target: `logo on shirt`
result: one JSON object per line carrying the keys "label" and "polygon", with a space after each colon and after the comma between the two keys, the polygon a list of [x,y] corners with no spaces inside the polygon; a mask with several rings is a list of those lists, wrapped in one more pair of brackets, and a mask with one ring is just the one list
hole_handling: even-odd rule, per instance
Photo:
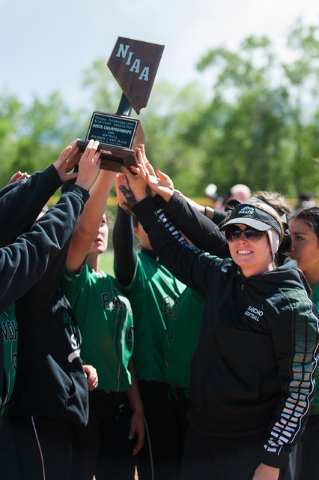
{"label": "logo on shirt", "polygon": [[18,330],[17,323],[14,321],[4,321],[6,322],[1,322],[1,326],[3,341],[6,342],[10,342],[18,340]]}
{"label": "logo on shirt", "polygon": [[262,317],[264,313],[263,311],[251,306],[249,306],[246,311],[245,314],[247,316],[253,319],[254,320],[259,322],[261,315]]}
{"label": "logo on shirt", "polygon": [[126,305],[119,297],[113,294],[106,292],[101,295],[102,299],[102,306],[103,310],[116,310],[118,311],[123,310],[127,310]]}
{"label": "logo on shirt", "polygon": [[72,334],[71,337],[71,346],[74,351],[68,356],[68,361],[71,363],[76,358],[80,357],[80,347],[74,334]]}

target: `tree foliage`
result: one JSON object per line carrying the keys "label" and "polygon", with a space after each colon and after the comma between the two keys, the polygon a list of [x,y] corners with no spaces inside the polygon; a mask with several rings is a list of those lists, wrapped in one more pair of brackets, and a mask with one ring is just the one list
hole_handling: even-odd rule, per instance
{"label": "tree foliage", "polygon": [[299,19],[287,36],[286,58],[291,58],[289,63],[279,58],[270,40],[265,37],[248,37],[241,44],[237,52],[233,52],[219,48],[211,50],[198,63],[199,70],[211,69],[215,75],[213,86],[214,95],[211,105],[207,107],[206,125],[210,124],[209,116],[217,116],[220,122],[214,134],[207,136],[209,144],[204,147],[207,154],[205,167],[213,172],[212,180],[224,190],[234,183],[246,183],[254,190],[260,189],[281,191],[285,195],[296,196],[300,190],[312,190],[317,193],[318,172],[313,157],[318,155],[319,148],[317,131],[318,101],[319,46],[318,27],[303,26]]}
{"label": "tree foliage", "polygon": [[[247,183],[252,190],[270,190],[294,197],[302,190],[311,190],[317,195],[318,167],[312,158],[319,157],[319,98],[319,27],[305,25],[299,19],[291,28],[287,35],[285,51],[281,53],[267,36],[247,36],[235,51],[222,47],[212,48],[198,63],[198,71],[211,72],[211,91],[195,82],[179,88],[164,81],[155,81],[147,108],[142,110],[140,117],[146,136],[146,152],[152,164],[172,177],[176,187],[189,196],[202,196],[208,183],[215,183],[220,194],[236,183]],[[16,98],[9,94],[0,97],[0,159],[1,187],[16,170],[32,172],[48,166],[74,137],[84,137],[92,113],[91,109],[72,111],[66,106],[57,92],[44,99],[34,98],[30,105],[24,105]],[[116,113],[122,92],[106,67],[106,59],[99,59],[83,74],[83,87],[89,90],[94,110]]]}
{"label": "tree foliage", "polygon": [[21,104],[17,99],[9,95],[0,97],[0,140],[1,144],[0,155],[0,170],[1,186],[5,185],[12,174],[18,171],[31,173],[42,169],[51,164],[70,141],[80,135],[79,130],[84,129],[81,125],[81,112],[71,112],[66,106],[58,93],[53,93],[44,101],[34,98],[31,104],[27,106]]}

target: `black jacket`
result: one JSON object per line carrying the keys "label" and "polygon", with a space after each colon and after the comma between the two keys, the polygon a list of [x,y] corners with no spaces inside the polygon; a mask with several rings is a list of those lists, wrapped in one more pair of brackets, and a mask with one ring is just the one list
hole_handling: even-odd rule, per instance
{"label": "black jacket", "polygon": [[[60,176],[53,165],[51,165],[41,172],[36,172],[26,179],[6,186],[0,190],[0,218],[2,227],[0,230],[0,247],[3,247],[12,242],[19,234],[29,230],[43,206],[54,193],[61,184]],[[0,345],[0,412],[2,403],[3,393],[7,390],[6,379],[4,373],[3,338],[1,334]]]}
{"label": "black jacket", "polygon": [[267,465],[280,468],[286,464],[291,448],[298,440],[304,428],[315,389],[313,378],[316,364],[315,357],[318,341],[318,325],[317,314],[303,287],[294,261],[289,260],[281,267],[269,272],[247,278],[243,276],[240,268],[230,259],[223,260],[195,250],[181,244],[174,239],[155,215],[153,200],[149,197],[136,205],[133,209],[149,236],[151,243],[161,262],[181,281],[206,297],[202,328],[198,348],[193,359],[191,369],[191,394],[192,406],[189,416],[191,424],[203,433],[217,437],[237,437],[265,435],[265,447],[262,461]]}
{"label": "black jacket", "polygon": [[[11,417],[14,421],[21,416],[28,415],[47,417],[54,417],[71,421],[78,425],[86,425],[88,418],[88,395],[87,382],[80,356],[80,349],[82,341],[78,324],[69,302],[59,286],[64,269],[69,244],[68,240],[51,263],[42,278],[24,295],[16,301],[16,316],[18,323],[19,338],[18,347],[18,358],[15,385],[12,397]],[[69,221],[73,224],[73,219],[69,217]]]}
{"label": "black jacket", "polygon": [[2,227],[0,231],[0,248],[8,244],[13,242],[16,237],[30,230],[39,213],[50,198],[62,184],[59,174],[53,165],[51,165],[42,171],[34,173],[24,180],[13,183],[4,187],[0,191],[0,219]]}
{"label": "black jacket", "polygon": [[[69,193],[63,195],[57,205],[52,208],[39,222],[32,227],[29,233],[19,236],[12,244],[0,249],[0,286],[1,290],[0,299],[0,311],[2,312],[30,289],[41,277],[54,258],[56,257],[71,235],[77,219],[83,209],[84,204],[89,196],[88,192],[80,186],[74,186]],[[53,165],[43,172],[38,173],[26,180],[5,187],[6,195],[1,189],[0,194],[0,219],[5,218],[7,222],[6,228],[1,229],[0,240],[2,245],[12,239],[20,231],[22,226],[30,225],[48,199],[61,183],[60,178]],[[6,380],[4,375],[2,341],[1,335],[0,348],[0,409],[2,402],[2,393]],[[14,211],[19,206],[20,211]],[[21,211],[25,213],[25,216],[21,215]]]}

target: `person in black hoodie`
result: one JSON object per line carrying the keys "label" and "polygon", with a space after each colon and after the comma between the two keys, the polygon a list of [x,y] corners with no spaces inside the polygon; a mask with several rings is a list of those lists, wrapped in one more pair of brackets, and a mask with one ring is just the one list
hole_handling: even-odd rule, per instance
{"label": "person in black hoodie", "polygon": [[[78,217],[82,210],[85,202],[89,196],[87,190],[92,184],[97,174],[99,166],[99,154],[91,153],[91,146],[81,160],[80,172],[75,185],[68,192],[63,195],[57,205],[53,207],[47,215],[31,228],[33,222],[47,200],[61,184],[65,180],[76,175],[66,176],[66,172],[72,168],[76,159],[78,151],[75,140],[60,156],[56,162],[42,172],[37,172],[26,180],[11,184],[0,191],[0,217],[7,226],[0,231],[0,245],[11,244],[4,248],[0,248],[0,256],[1,274],[0,278],[1,290],[0,298],[2,335],[0,345],[0,418],[4,421],[0,431],[0,462],[1,478],[19,478],[18,470],[12,461],[14,450],[8,450],[9,446],[10,423],[8,423],[8,412],[10,405],[10,398],[13,388],[17,364],[17,348],[18,332],[17,328],[14,302],[33,286],[41,278],[48,267],[54,260],[68,240]],[[14,239],[20,232],[31,229],[29,232]]]}
{"label": "person in black hoodie", "polygon": [[[263,204],[244,204],[237,206],[223,226],[232,258],[223,260],[178,242],[158,219],[153,198],[147,197],[145,184],[128,170],[124,170],[138,203],[132,208],[148,234],[152,245],[160,260],[177,278],[206,297],[206,302],[199,345],[192,361],[190,392],[192,405],[189,416],[191,426],[186,442],[182,471],[182,480],[214,478],[220,480],[262,480],[293,479],[299,466],[295,459],[297,443],[304,429],[314,393],[314,373],[318,340],[318,316],[305,290],[294,262],[287,259],[279,266],[275,257],[283,234],[282,222],[274,210]],[[159,190],[163,176],[151,177],[142,164],[139,168],[131,167],[134,172],[142,175],[150,187]],[[138,151],[139,161],[144,161]]]}

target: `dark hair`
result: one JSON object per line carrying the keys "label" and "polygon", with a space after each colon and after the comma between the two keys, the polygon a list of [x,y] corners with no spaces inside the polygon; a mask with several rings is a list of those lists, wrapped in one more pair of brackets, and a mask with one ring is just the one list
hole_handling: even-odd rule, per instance
{"label": "dark hair", "polygon": [[316,234],[319,243],[319,207],[311,207],[309,208],[304,208],[300,210],[295,211],[291,217],[291,219],[299,220],[304,222],[304,223],[308,225],[311,231]]}
{"label": "dark hair", "polygon": [[[300,210],[296,210],[290,218],[296,220],[303,221],[317,237],[319,244],[319,207],[312,207],[308,208],[304,208]],[[312,291],[304,275],[303,280],[308,294],[312,299]],[[299,274],[302,271],[298,268]]]}

